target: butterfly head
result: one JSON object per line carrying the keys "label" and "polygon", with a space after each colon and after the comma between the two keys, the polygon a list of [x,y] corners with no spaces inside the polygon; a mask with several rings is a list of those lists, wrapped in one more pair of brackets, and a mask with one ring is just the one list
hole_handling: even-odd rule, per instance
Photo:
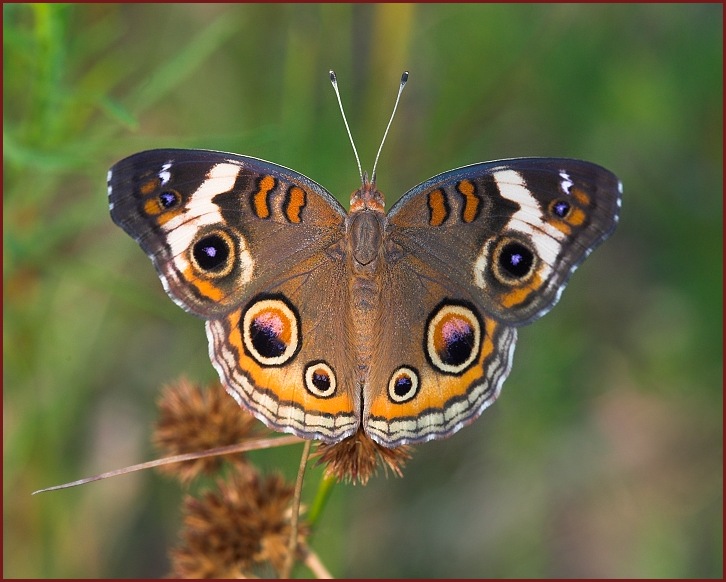
{"label": "butterfly head", "polygon": [[384,196],[376,187],[375,183],[375,179],[369,180],[367,173],[364,172],[362,176],[362,186],[351,194],[350,207],[350,214],[361,211],[368,210],[383,213],[385,205]]}

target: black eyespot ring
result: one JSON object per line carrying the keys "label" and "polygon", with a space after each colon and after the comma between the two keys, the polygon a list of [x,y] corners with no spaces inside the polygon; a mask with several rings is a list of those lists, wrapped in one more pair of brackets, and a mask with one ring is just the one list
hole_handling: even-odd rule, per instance
{"label": "black eyespot ring", "polygon": [[553,201],[550,205],[550,212],[557,217],[561,219],[565,219],[570,214],[572,207],[568,201],[559,199]]}
{"label": "black eyespot ring", "polygon": [[523,241],[512,238],[506,237],[499,240],[494,247],[491,264],[493,273],[499,282],[509,285],[520,284],[528,279],[534,273],[537,260],[537,256],[530,246]]}
{"label": "black eyespot ring", "polygon": [[222,230],[213,230],[213,231],[205,233],[192,244],[190,255],[194,266],[205,275],[216,278],[224,277],[230,273],[234,266],[236,255],[234,241],[228,233]]}
{"label": "black eyespot ring", "polygon": [[424,336],[424,352],[428,362],[435,370],[448,375],[459,376],[475,364],[480,354],[484,331],[483,323],[475,307],[468,302],[446,299],[434,308],[427,319]]}
{"label": "black eyespot ring", "polygon": [[515,278],[520,279],[524,278],[529,272],[532,266],[534,258],[533,254],[530,249],[517,242],[511,242],[501,247],[498,257],[498,261],[499,267],[503,269],[510,275]]}
{"label": "black eyespot ring", "polygon": [[254,298],[244,310],[239,323],[245,352],[259,364],[265,367],[279,367],[287,364],[294,359],[301,347],[301,327],[299,315],[293,305],[282,295],[261,295]]}

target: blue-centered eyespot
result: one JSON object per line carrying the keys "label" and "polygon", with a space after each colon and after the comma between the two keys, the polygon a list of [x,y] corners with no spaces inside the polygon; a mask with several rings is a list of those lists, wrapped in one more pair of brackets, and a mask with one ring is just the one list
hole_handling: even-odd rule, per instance
{"label": "blue-centered eyespot", "polygon": [[572,207],[570,203],[564,200],[554,200],[550,205],[550,211],[556,216],[561,219],[565,219],[570,212]]}
{"label": "blue-centered eyespot", "polygon": [[335,394],[337,387],[337,380],[333,369],[325,362],[321,360],[309,363],[306,367],[304,373],[304,384],[306,389],[314,396],[321,398],[329,398]]}
{"label": "blue-centered eyespot", "polygon": [[217,275],[228,274],[233,265],[234,249],[234,243],[228,234],[221,230],[207,234],[203,236],[193,244],[192,253],[194,264],[207,275]]}
{"label": "blue-centered eyespot", "polygon": [[402,366],[395,370],[390,379],[388,385],[388,390],[389,398],[394,402],[399,404],[409,401],[415,397],[419,390],[420,382],[418,373],[414,368],[406,366]]}

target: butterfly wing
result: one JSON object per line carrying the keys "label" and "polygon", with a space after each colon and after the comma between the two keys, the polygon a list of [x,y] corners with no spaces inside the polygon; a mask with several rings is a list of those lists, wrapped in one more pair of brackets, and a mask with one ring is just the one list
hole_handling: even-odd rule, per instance
{"label": "butterfly wing", "polygon": [[362,423],[366,432],[380,444],[390,447],[445,438],[476,419],[497,398],[510,369],[517,335],[515,328],[498,321],[484,312],[477,297],[453,278],[445,273],[435,271],[422,258],[408,254],[388,263],[381,288],[380,332],[376,340],[365,396]]}
{"label": "butterfly wing", "polygon": [[620,182],[608,171],[591,163],[562,159],[519,159],[473,165],[441,174],[412,189],[388,212],[385,281],[381,286],[381,330],[365,399],[363,422],[366,431],[381,444],[392,446],[446,437],[472,421],[496,399],[509,372],[516,340],[516,325],[526,324],[545,314],[556,303],[570,275],[586,256],[613,232],[620,206]]}
{"label": "butterfly wing", "polygon": [[153,262],[168,294],[182,308],[204,318],[211,318],[229,311],[257,289],[264,290],[270,280],[282,276],[294,265],[334,245],[344,234],[345,210],[324,188],[304,176],[286,168],[253,158],[214,151],[169,149],[141,152],[118,162],[109,170],[108,185],[112,220],[137,241]]}
{"label": "butterfly wing", "polygon": [[[112,219],[138,242],[151,259],[169,296],[183,308],[206,319],[211,359],[229,393],[269,426],[301,436],[334,442],[354,432],[359,424],[359,401],[349,372],[354,370],[353,351],[341,312],[348,303],[346,287],[338,285],[348,269],[340,251],[345,232],[346,212],[324,188],[300,174],[268,162],[239,155],[199,150],[154,150],[133,155],[115,164],[107,176]],[[320,293],[329,293],[333,301],[331,309],[320,298]]]}
{"label": "butterfly wing", "polygon": [[392,240],[408,253],[420,257],[439,271],[450,275],[476,295],[483,310],[501,321],[517,325],[528,323],[547,313],[556,303],[570,276],[592,250],[609,237],[617,224],[621,202],[621,185],[616,176],[598,165],[578,160],[546,158],[520,158],[472,165],[441,174],[416,187],[403,196],[388,214]]}
{"label": "butterfly wing", "polygon": [[348,279],[347,263],[332,260],[322,253],[297,264],[288,271],[285,276],[270,282],[266,291],[246,299],[244,303],[223,317],[206,321],[210,356],[229,393],[271,428],[327,442],[336,442],[355,433],[360,423],[360,402],[354,356],[356,351],[348,331],[347,308],[350,302],[348,285],[339,283]]}

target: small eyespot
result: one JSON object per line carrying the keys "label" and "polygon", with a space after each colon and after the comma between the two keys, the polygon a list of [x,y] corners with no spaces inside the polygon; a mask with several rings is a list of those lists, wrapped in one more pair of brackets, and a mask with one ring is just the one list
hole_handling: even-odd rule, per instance
{"label": "small eyespot", "polygon": [[388,392],[390,399],[394,402],[399,404],[407,402],[413,399],[418,393],[420,383],[418,371],[411,367],[403,366],[394,371],[388,383]]}
{"label": "small eyespot", "polygon": [[246,352],[262,366],[278,366],[288,363],[296,354],[300,346],[300,328],[298,315],[284,297],[280,296],[264,297],[253,301],[243,314],[241,321],[241,331]]}
{"label": "small eyespot", "polygon": [[181,202],[181,197],[178,192],[171,190],[165,190],[158,195],[159,204],[161,208],[167,210],[176,206]]}
{"label": "small eyespot", "polygon": [[337,386],[337,380],[334,372],[328,364],[321,360],[312,362],[306,366],[304,373],[304,384],[306,389],[314,396],[321,398],[327,398],[331,397],[335,394]]}
{"label": "small eyespot", "polygon": [[561,219],[565,219],[569,214],[572,207],[570,203],[566,201],[562,200],[554,200],[550,205],[550,209],[551,213]]}

